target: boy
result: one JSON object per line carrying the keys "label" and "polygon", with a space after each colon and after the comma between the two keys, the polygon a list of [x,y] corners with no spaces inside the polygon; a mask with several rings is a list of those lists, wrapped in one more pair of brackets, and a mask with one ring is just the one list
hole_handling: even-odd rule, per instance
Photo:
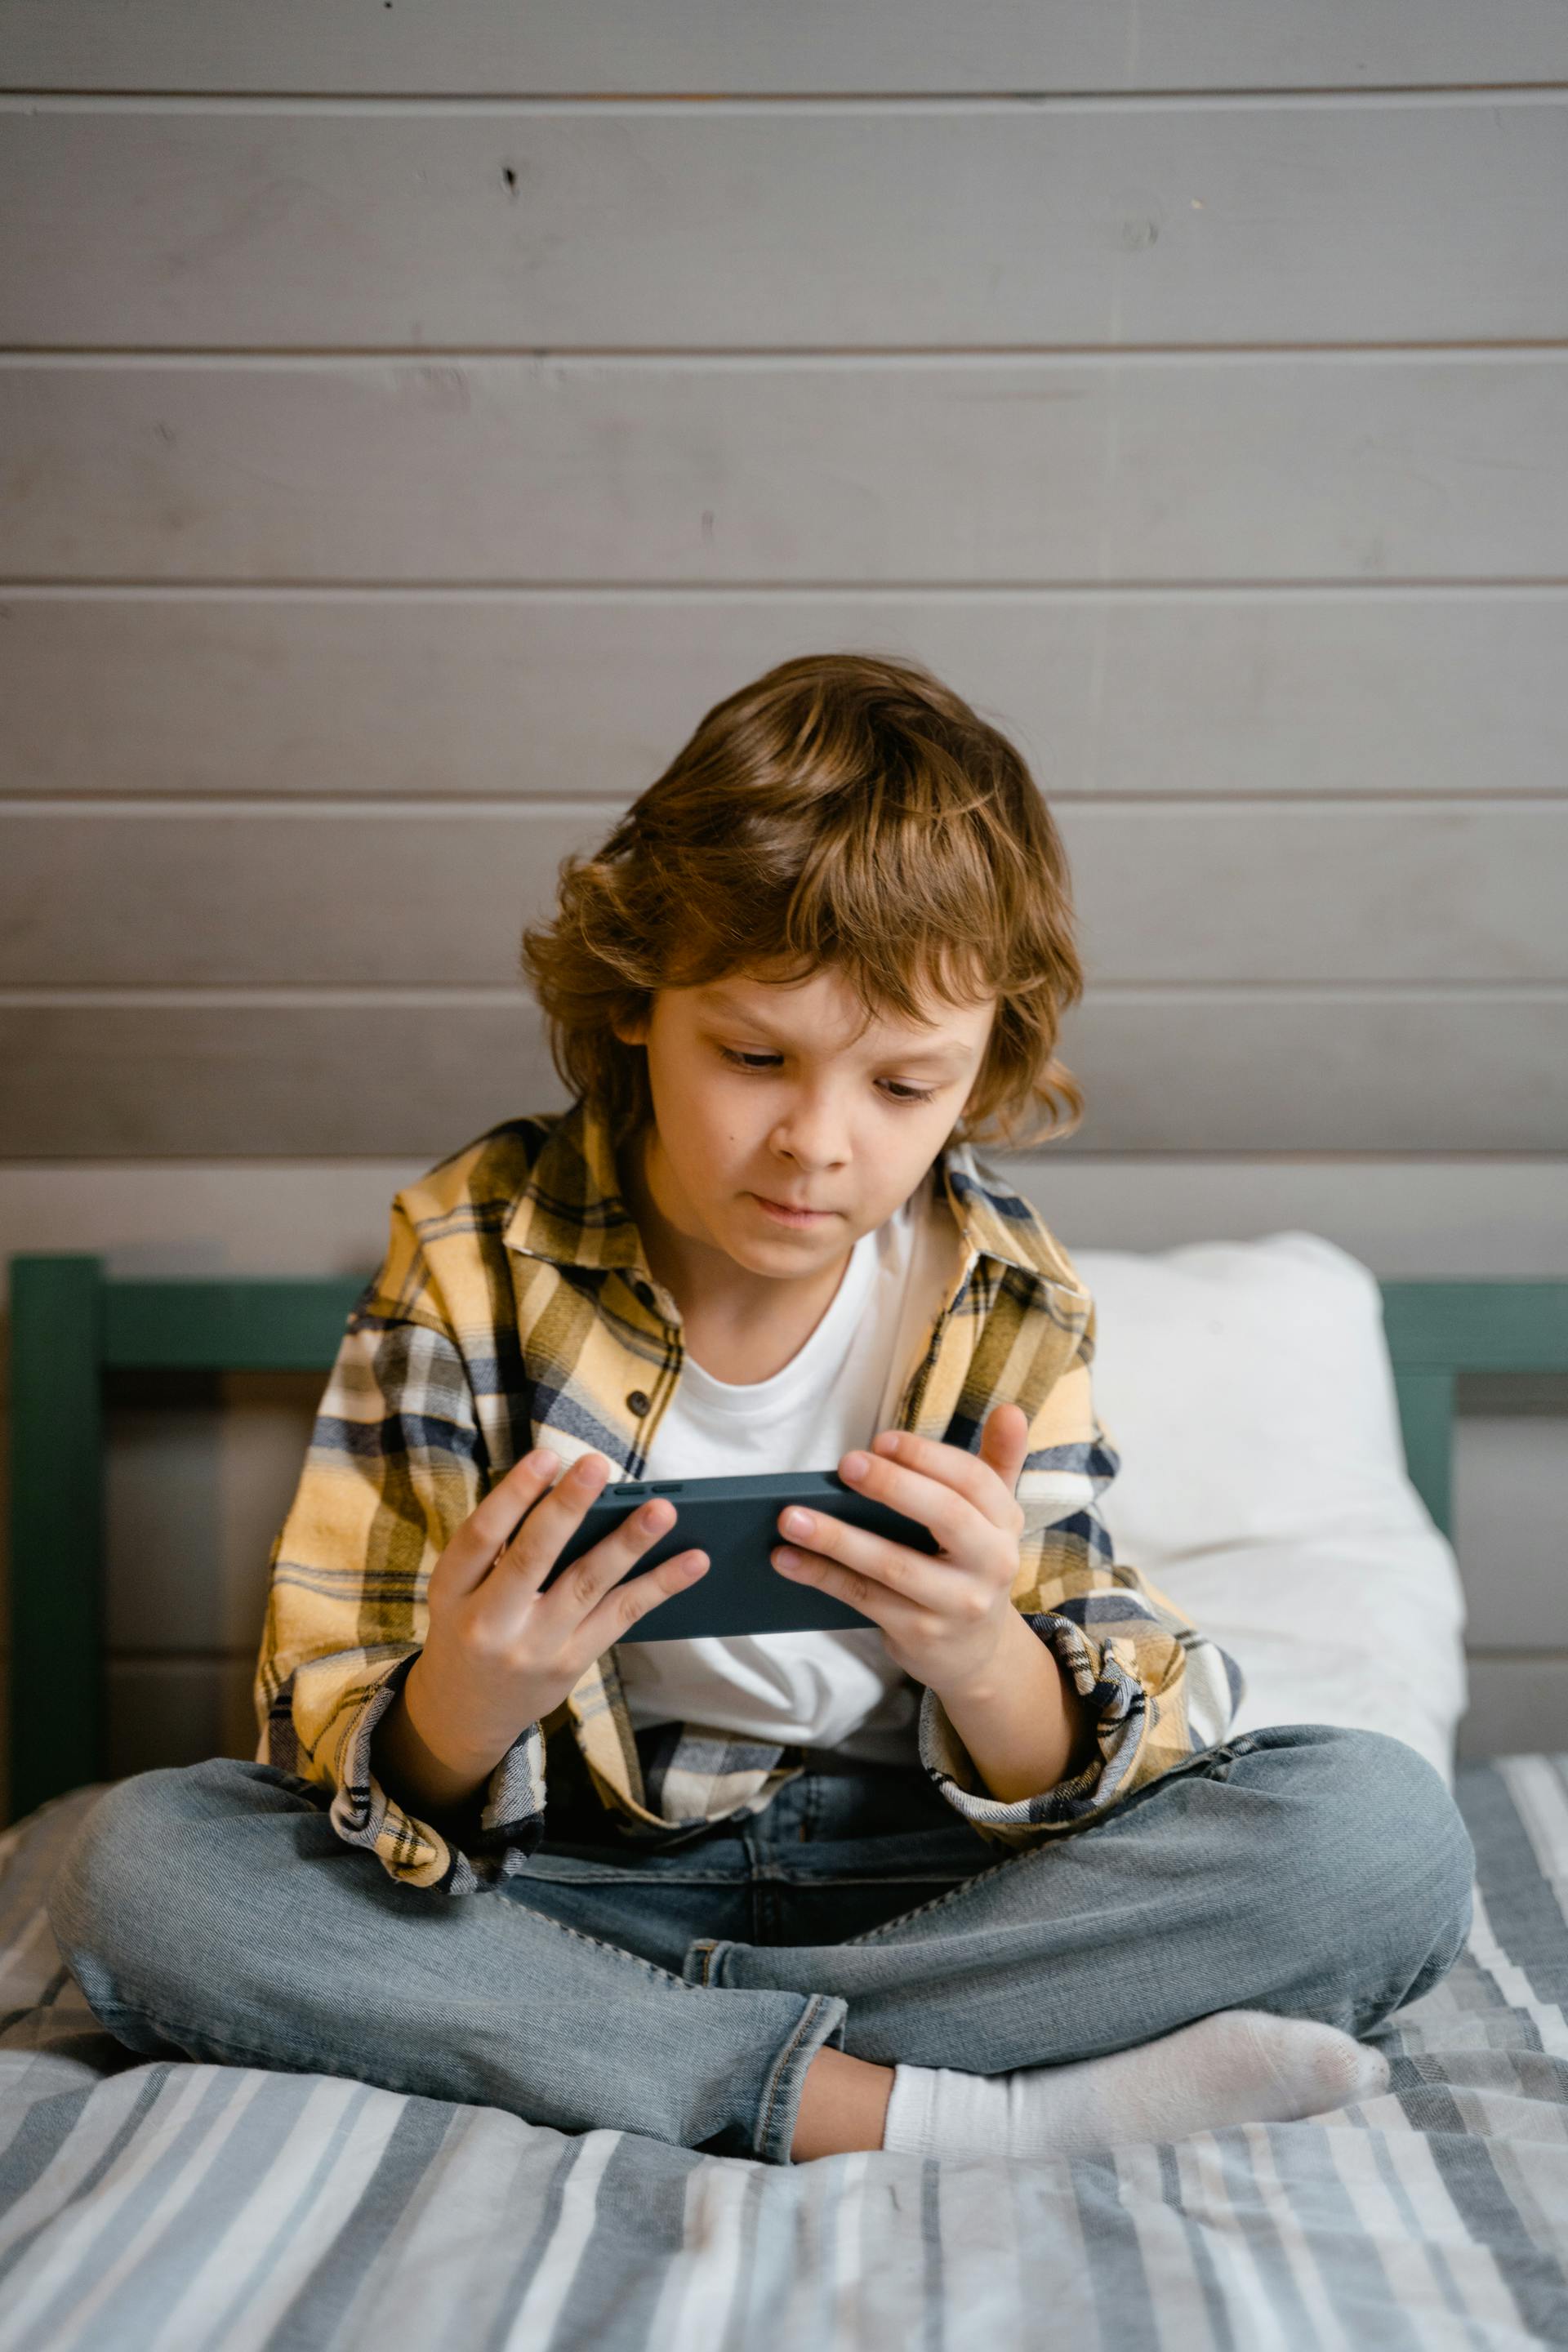
{"label": "boy", "polygon": [[[331,2073],[509,2109],[566,2131],[611,2126],[777,2163],[859,2147],[1028,2156],[1317,2112],[1384,2089],[1388,2064],[1357,2039],[1441,1978],[1468,1929],[1473,1850],[1440,1776],[1394,1738],[1306,1724],[1230,1738],[1240,1670],[1113,1551],[1096,1506],[1119,1461],[1091,1406],[1094,1305],[1039,1215],[974,1159],[968,1137],[1083,1098],[1053,1053],[1060,1012],[1082,992],[1065,856],[1046,806],[1014,747],[924,669],[848,654],[788,661],[719,704],[594,856],[563,865],[554,919],[522,940],[572,1108],[501,1123],[396,1195],[386,1258],[351,1316],[296,1496],[276,1542],[258,1678],[258,1758],[141,1775],[112,1789],[83,1826],[50,1897],[55,1931],[97,2014],[132,2048]],[[932,1556],[816,1515],[782,1514],[773,1569],[849,1601],[867,1630],[635,1643],[623,1637],[708,1565],[689,1550],[626,1581],[678,1510],[655,1497],[542,1594],[543,1577],[607,1480],[827,1466],[931,1528]]]}

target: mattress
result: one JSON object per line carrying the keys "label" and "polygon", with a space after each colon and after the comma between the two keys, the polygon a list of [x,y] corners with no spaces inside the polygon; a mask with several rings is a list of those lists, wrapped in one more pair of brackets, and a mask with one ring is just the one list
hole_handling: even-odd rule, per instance
{"label": "mattress", "polygon": [[625,2130],[568,2136],[496,2109],[400,2095],[332,2077],[143,2059],[101,2031],[59,1959],[42,1905],[54,1862],[100,1786],[61,1796],[0,1836],[0,2352],[154,2348],[527,2347],[530,2352],[906,2352],[1059,2344],[1205,2352],[1267,2347],[1500,2347],[1568,2340],[1568,1756],[1524,1754],[1459,1766],[1454,1790],[1478,1853],[1478,1889],[1470,1941],[1447,1979],[1372,2037],[1393,2061],[1391,2087],[1375,2100],[1300,2123],[1243,2126],[1020,2166],[869,2152],[787,2168],[691,2152]]}

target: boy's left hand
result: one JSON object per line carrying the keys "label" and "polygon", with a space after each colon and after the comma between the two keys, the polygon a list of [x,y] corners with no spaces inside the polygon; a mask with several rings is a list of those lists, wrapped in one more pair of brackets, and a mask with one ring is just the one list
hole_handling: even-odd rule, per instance
{"label": "boy's left hand", "polygon": [[930,1555],[819,1512],[809,1512],[810,1528],[796,1530],[794,1506],[781,1512],[779,1525],[788,1540],[770,1555],[778,1572],[826,1591],[871,1618],[883,1631],[889,1654],[900,1668],[942,1696],[978,1681],[999,1657],[1009,1631],[1024,1515],[1013,1495],[1027,1450],[1028,1419],[1020,1406],[1010,1402],[994,1407],[983,1425],[979,1454],[908,1432],[883,1431],[868,1453],[847,1454],[837,1466],[846,1484],[929,1528],[942,1549]]}

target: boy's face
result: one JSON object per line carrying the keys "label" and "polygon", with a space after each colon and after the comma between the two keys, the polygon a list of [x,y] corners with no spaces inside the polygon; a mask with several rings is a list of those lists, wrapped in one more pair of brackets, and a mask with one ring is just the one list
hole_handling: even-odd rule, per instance
{"label": "boy's face", "polygon": [[[854,1242],[900,1208],[926,1173],[963,1111],[978,1078],[994,1020],[995,998],[956,1008],[930,998],[921,1004],[930,1026],[875,1022],[856,1035],[865,1016],[858,1000],[837,972],[825,971],[789,989],[738,973],[701,988],[659,990],[645,1024],[617,1035],[646,1046],[655,1123],[640,1140],[642,1181],[671,1242],[694,1272],[714,1250],[760,1277],[799,1278],[841,1264]],[[821,1213],[796,1223],[770,1214],[763,1200]]]}

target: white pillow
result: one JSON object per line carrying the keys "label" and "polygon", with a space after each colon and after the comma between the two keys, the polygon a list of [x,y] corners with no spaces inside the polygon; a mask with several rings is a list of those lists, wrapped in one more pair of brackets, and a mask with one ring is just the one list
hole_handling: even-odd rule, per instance
{"label": "white pillow", "polygon": [[1418,1749],[1453,1787],[1456,1727],[1467,1704],[1464,1597],[1453,1549],[1433,1522],[1406,1472],[1376,1276],[1342,1247],[1315,1234],[1288,1230],[1251,1242],[1195,1244],[1152,1254],[1086,1249],[1069,1255],[1098,1310],[1092,1389],[1100,1425],[1123,1464],[1100,1504],[1119,1559],[1128,1560],[1239,1663],[1248,1685],[1233,1728],[1309,1721],[1388,1731]]}

